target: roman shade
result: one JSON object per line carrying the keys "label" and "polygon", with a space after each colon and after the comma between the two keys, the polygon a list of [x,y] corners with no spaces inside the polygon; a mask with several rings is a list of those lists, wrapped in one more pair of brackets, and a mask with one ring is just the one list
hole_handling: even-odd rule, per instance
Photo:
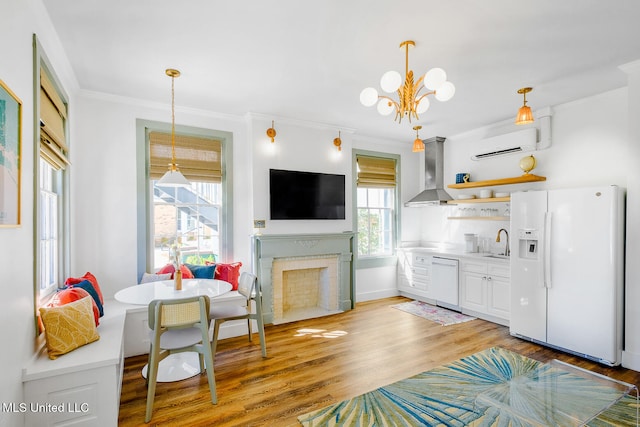
{"label": "roman shade", "polygon": [[396,186],[396,163],[394,159],[363,156],[357,156],[357,163],[358,168],[357,179],[357,186],[367,188],[392,188]]}
{"label": "roman shade", "polygon": [[40,152],[42,157],[56,169],[65,169],[69,163],[68,156],[68,147],[66,143],[65,124],[67,116],[67,110],[66,105],[45,71],[41,68],[40,79]]}
{"label": "roman shade", "polygon": [[[221,156],[221,141],[211,138],[180,135],[175,135],[175,154],[176,162],[181,173],[190,181],[220,183],[222,179]],[[160,179],[168,169],[172,159],[172,152],[171,133],[149,132],[150,156],[150,168],[149,173],[151,179]]]}

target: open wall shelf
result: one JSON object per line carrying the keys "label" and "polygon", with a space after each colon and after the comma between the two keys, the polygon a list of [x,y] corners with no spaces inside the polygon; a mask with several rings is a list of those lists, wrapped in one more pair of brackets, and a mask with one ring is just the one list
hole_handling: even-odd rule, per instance
{"label": "open wall shelf", "polygon": [[[474,188],[483,187],[504,185],[535,182],[545,181],[546,177],[539,176],[531,174],[525,174],[518,177],[490,180],[470,182],[456,184],[452,184],[448,185],[448,188],[459,189]],[[464,201],[468,202],[469,200]]]}
{"label": "open wall shelf", "polygon": [[507,197],[482,198],[465,199],[451,200],[446,202],[449,204],[459,204],[478,203],[482,203],[505,202],[509,202],[511,197],[507,196]]}

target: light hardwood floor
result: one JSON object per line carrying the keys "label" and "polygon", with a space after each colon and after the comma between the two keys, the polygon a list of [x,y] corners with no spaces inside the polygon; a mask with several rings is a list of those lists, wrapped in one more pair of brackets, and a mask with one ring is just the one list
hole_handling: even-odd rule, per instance
{"label": "light hardwood floor", "polygon": [[[346,399],[494,346],[499,346],[541,361],[547,361],[556,358],[623,381],[640,385],[640,373],[619,367],[611,368],[509,336],[508,328],[479,319],[446,327],[390,307],[409,299],[396,297],[357,304],[356,309],[340,314],[275,326],[267,324],[266,331],[268,358],[262,359],[257,333],[251,345],[245,336],[220,341],[215,359],[215,371],[218,399],[218,405],[211,404],[206,374],[175,383],[158,383],[153,416],[150,425],[209,426],[295,426],[299,415]],[[119,421],[121,427],[143,425],[146,400],[146,386],[140,372],[146,361],[145,355],[125,359]]]}

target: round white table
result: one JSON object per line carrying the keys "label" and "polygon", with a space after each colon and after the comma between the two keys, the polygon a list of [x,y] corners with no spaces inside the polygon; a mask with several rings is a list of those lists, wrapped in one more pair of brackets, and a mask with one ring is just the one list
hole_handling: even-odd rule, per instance
{"label": "round white table", "polygon": [[[159,281],[130,286],[117,292],[114,296],[116,300],[123,303],[148,306],[151,301],[158,299],[176,299],[204,295],[214,298],[231,291],[232,285],[226,281],[211,279],[182,279],[182,290],[175,290],[173,280]],[[198,352],[185,352],[170,355],[159,363],[157,382],[172,382],[182,380],[196,375],[200,373]],[[146,378],[147,365],[145,365],[141,374]]]}

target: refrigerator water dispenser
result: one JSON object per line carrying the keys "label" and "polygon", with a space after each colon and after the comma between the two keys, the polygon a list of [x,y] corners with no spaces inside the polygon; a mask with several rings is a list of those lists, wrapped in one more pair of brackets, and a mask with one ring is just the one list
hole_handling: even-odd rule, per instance
{"label": "refrigerator water dispenser", "polygon": [[538,259],[538,230],[528,229],[519,229],[518,232],[519,249],[518,254],[520,258],[529,259]]}

